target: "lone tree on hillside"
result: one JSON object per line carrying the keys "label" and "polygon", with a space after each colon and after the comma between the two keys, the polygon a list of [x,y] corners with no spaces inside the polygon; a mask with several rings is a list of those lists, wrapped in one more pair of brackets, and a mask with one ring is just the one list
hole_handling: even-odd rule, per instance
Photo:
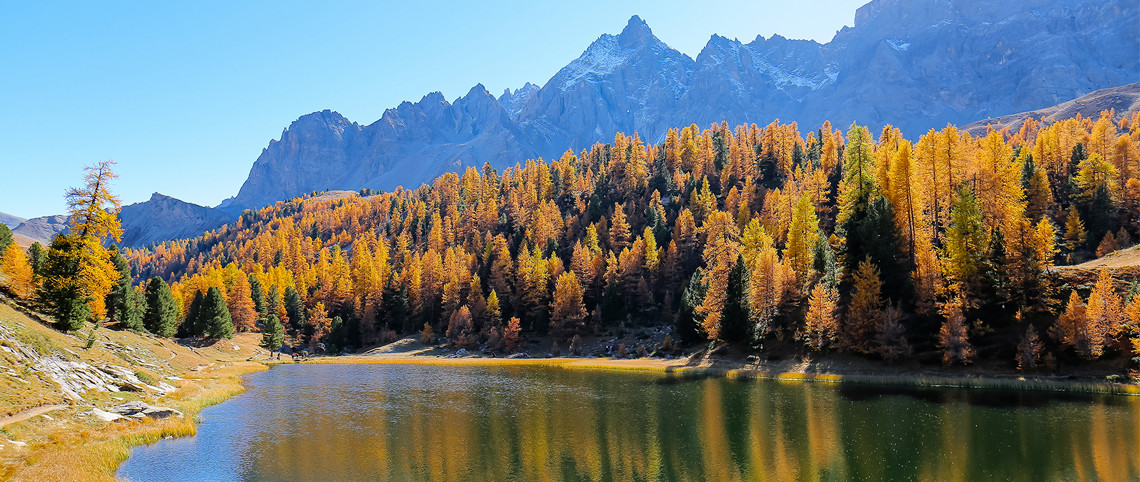
{"label": "lone tree on hillside", "polygon": [[67,329],[79,329],[88,318],[99,323],[107,315],[106,298],[120,277],[104,240],[108,238],[119,241],[122,231],[118,217],[121,202],[109,191],[109,183],[118,176],[112,171],[113,161],[107,160],[85,167],[85,187],[68,189],[66,196],[70,217],[68,234],[55,236],[46,259],[40,296],[47,308]]}

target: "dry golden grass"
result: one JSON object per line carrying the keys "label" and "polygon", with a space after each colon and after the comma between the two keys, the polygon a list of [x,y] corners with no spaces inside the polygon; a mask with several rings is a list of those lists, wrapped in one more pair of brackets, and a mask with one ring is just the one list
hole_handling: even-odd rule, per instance
{"label": "dry golden grass", "polygon": [[[86,338],[60,332],[39,322],[4,301],[0,301],[0,320],[19,342],[42,354],[54,353],[63,358],[95,364],[111,364],[129,367],[142,379],[154,382],[165,380],[177,386],[177,390],[163,396],[126,392],[115,393],[87,392],[82,403],[51,413],[49,417],[38,416],[8,425],[0,433],[0,480],[114,480],[115,469],[129,454],[131,446],[158,441],[166,437],[191,435],[195,433],[195,418],[202,409],[225,400],[243,391],[241,375],[267,369],[262,363],[245,361],[265,352],[257,347],[261,335],[249,333],[237,334],[233,340],[224,340],[204,346],[184,347],[170,340],[132,332],[101,329],[96,332],[99,343],[90,349],[85,348]],[[0,418],[46,404],[75,402],[65,399],[57,384],[0,351],[0,382]],[[135,399],[180,410],[186,417],[160,420],[104,422],[90,416],[90,404],[104,407]],[[26,442],[25,446],[14,445],[11,440]],[[168,380],[173,376],[182,380]]]}
{"label": "dry golden grass", "polygon": [[196,433],[195,418],[205,407],[221,402],[244,391],[240,378],[245,374],[266,369],[265,365],[254,362],[239,362],[205,369],[182,381],[178,390],[151,403],[176,408],[184,413],[185,417],[157,420],[104,422],[80,416],[89,409],[73,410],[70,417],[61,416],[59,422],[36,420],[15,432],[30,441],[29,445],[14,457],[7,457],[0,464],[0,479],[27,480],[114,480],[117,466],[128,457],[133,446],[153,443],[168,437],[190,436]]}

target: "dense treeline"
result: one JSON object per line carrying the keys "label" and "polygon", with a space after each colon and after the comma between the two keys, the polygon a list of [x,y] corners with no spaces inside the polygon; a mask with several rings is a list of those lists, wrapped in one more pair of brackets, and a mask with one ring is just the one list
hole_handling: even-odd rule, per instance
{"label": "dense treeline", "polygon": [[[340,198],[301,198],[243,214],[237,222],[201,237],[124,253],[135,279],[166,278],[175,308],[170,329],[185,335],[210,335],[224,308],[236,331],[266,331],[266,339],[282,339],[281,329],[300,342],[344,347],[370,345],[417,331],[444,334],[456,345],[504,349],[522,333],[549,334],[560,341],[626,324],[671,323],[676,336],[689,342],[714,338],[754,349],[795,340],[814,350],[836,349],[893,359],[937,352],[945,363],[968,363],[978,356],[1014,360],[1027,369],[1060,357],[1093,359],[1140,349],[1140,297],[1105,272],[1088,295],[1056,287],[1047,274],[1057,263],[1073,263],[1131,245],[1140,228],[1140,114],[1117,121],[1109,111],[1096,120],[1077,118],[1044,125],[1030,119],[1016,133],[991,131],[979,138],[950,126],[910,142],[889,125],[876,136],[857,124],[844,133],[827,124],[803,137],[796,124],[671,129],[661,145],[645,145],[635,133],[550,162],[530,161],[499,172],[489,166],[443,176],[418,189]],[[146,284],[147,316],[153,281]]]}

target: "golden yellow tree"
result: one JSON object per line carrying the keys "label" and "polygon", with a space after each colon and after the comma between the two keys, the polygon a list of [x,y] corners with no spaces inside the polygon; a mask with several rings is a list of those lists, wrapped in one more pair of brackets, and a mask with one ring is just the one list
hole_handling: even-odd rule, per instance
{"label": "golden yellow tree", "polygon": [[244,274],[239,271],[239,275],[234,277],[232,285],[228,291],[227,296],[228,296],[227,303],[235,330],[239,332],[247,332],[254,331],[258,315],[251,297],[251,290],[248,279]]}
{"label": "golden yellow tree", "polygon": [[872,353],[874,349],[874,340],[876,332],[883,320],[883,303],[881,291],[882,284],[878,270],[867,258],[859,263],[854,278],[851,301],[848,308],[847,321],[844,331],[844,343],[850,350],[861,353]]}
{"label": "golden yellow tree", "polygon": [[795,273],[797,284],[802,285],[808,282],[813,266],[813,250],[818,238],[818,219],[808,193],[801,194],[792,217],[787,237],[784,259]]}
{"label": "golden yellow tree", "polygon": [[776,248],[769,244],[761,247],[760,251],[748,269],[748,300],[750,309],[749,314],[755,337],[759,339],[767,335],[776,317],[779,313],[779,309],[785,297],[786,285],[794,275],[788,276],[788,272],[780,261]]}
{"label": "golden yellow tree", "polygon": [[629,224],[622,205],[615,203],[609,232],[610,247],[613,251],[618,252],[630,245],[631,232]]}
{"label": "golden yellow tree", "polygon": [[1066,218],[1064,240],[1066,249],[1071,252],[1077,250],[1085,244],[1087,236],[1087,232],[1081,219],[1079,214],[1076,209],[1075,205],[1070,205]]}
{"label": "golden yellow tree", "polygon": [[816,351],[834,346],[838,338],[839,322],[837,313],[838,293],[836,289],[820,282],[812,289],[810,297],[804,325],[800,338],[805,345]]}
{"label": "golden yellow tree", "polygon": [[1022,204],[1023,194],[1020,179],[1020,170],[1013,155],[1013,150],[1005,141],[1001,134],[991,129],[987,135],[981,142],[981,148],[978,152],[978,167],[975,184],[975,192],[987,231],[991,232],[1007,224],[1013,212],[1018,211]]}
{"label": "golden yellow tree", "polygon": [[475,335],[472,315],[467,305],[463,305],[450,316],[446,333],[448,339],[456,349],[465,349],[473,346],[476,339]]}
{"label": "golden yellow tree", "polygon": [[331,320],[328,316],[324,303],[318,301],[309,312],[307,323],[312,326],[313,332],[309,341],[310,349],[315,352],[318,348],[318,344],[321,344],[329,334],[331,329]]}
{"label": "golden yellow tree", "polygon": [[971,362],[975,354],[973,346],[969,343],[966,320],[964,313],[964,301],[959,297],[954,297],[940,306],[940,313],[945,318],[939,333],[939,345],[943,350],[942,360],[944,365],[967,364]]}
{"label": "golden yellow tree", "polygon": [[583,300],[583,290],[574,271],[567,271],[558,276],[555,283],[555,289],[551,306],[551,329],[555,337],[562,340],[566,340],[573,336],[582,328],[584,319],[587,315]]}
{"label": "golden yellow tree", "polygon": [[735,265],[740,249],[738,229],[732,216],[720,210],[714,210],[702,226],[705,237],[703,256],[709,289],[698,311],[704,315],[703,330],[714,340],[719,332],[721,313],[724,306],[729,273]]}
{"label": "golden yellow tree", "polygon": [[35,287],[32,268],[25,253],[13,241],[6,249],[0,258],[0,282],[4,282],[11,292],[18,298],[27,299],[33,295]]}
{"label": "golden yellow tree", "polygon": [[1123,305],[1122,299],[1116,292],[1113,285],[1113,279],[1108,270],[1102,267],[1099,271],[1097,281],[1089,296],[1086,311],[1086,321],[1090,335],[1089,355],[1094,359],[1103,353],[1103,348],[1125,333]]}
{"label": "golden yellow tree", "polygon": [[115,162],[108,160],[85,167],[84,188],[68,188],[66,195],[69,214],[69,235],[74,239],[77,261],[77,271],[71,280],[52,280],[62,285],[77,283],[78,292],[85,298],[92,320],[101,321],[106,315],[105,298],[119,279],[119,273],[111,261],[111,254],[103,242],[108,238],[118,242],[122,229],[117,216],[120,208],[120,201],[110,191],[110,182],[118,176],[111,170]]}

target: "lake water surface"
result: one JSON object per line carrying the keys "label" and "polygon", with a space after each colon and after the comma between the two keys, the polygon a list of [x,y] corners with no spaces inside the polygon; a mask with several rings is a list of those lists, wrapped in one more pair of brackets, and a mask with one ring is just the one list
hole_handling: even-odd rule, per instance
{"label": "lake water surface", "polygon": [[284,365],[246,377],[247,393],[203,411],[197,435],[135,448],[117,475],[128,480],[712,480],[1140,480],[1140,397],[1059,395],[1041,392],[1005,392],[952,389],[905,391],[821,383],[666,378],[658,375],[549,368],[386,365]]}

